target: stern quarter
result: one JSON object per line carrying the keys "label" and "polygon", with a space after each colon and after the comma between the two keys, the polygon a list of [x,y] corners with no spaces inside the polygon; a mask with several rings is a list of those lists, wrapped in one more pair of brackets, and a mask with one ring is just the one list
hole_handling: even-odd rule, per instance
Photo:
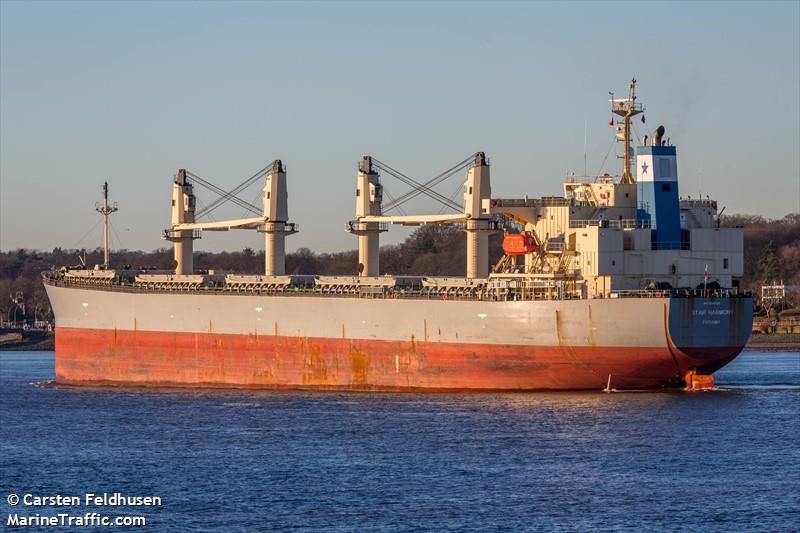
{"label": "stern quarter", "polygon": [[749,338],[752,329],[753,301],[749,295],[738,297],[703,297],[671,298],[668,319],[668,342],[675,358],[683,373],[693,369],[705,374],[714,372],[728,363],[741,353]]}

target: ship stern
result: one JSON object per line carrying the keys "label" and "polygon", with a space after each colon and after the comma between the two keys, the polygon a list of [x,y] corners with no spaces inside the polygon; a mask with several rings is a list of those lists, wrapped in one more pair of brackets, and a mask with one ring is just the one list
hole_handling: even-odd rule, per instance
{"label": "ship stern", "polygon": [[671,298],[668,319],[668,341],[670,350],[683,376],[689,372],[708,375],[723,367],[739,355],[746,345],[751,333],[753,320],[753,299],[750,295],[730,297],[701,297]]}

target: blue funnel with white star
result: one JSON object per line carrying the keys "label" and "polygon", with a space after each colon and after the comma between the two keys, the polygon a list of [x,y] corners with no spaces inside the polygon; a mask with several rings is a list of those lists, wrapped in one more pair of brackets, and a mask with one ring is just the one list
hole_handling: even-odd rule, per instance
{"label": "blue funnel with white star", "polygon": [[637,194],[638,200],[637,219],[649,222],[653,232],[653,249],[680,249],[681,243],[680,208],[678,188],[676,151],[675,147],[660,144],[660,135],[654,138],[660,145],[636,147],[637,183]]}

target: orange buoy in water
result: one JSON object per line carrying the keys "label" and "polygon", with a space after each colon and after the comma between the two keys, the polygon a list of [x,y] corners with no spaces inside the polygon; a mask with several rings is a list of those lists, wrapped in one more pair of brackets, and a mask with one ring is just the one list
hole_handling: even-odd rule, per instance
{"label": "orange buoy in water", "polygon": [[523,232],[516,234],[505,234],[502,245],[503,250],[506,255],[522,255],[538,251],[541,248],[537,245],[533,235],[529,232]]}

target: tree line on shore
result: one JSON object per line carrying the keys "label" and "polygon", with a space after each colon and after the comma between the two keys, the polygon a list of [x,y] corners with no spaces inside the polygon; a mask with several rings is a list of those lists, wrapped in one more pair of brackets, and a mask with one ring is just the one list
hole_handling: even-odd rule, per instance
{"label": "tree line on shore", "polygon": [[[744,275],[740,285],[745,289],[760,293],[760,286],[774,281],[800,285],[800,212],[773,220],[756,215],[731,215],[722,217],[721,224],[726,227],[741,226],[745,227],[744,248]],[[0,321],[52,320],[52,313],[39,274],[53,267],[79,264],[80,250],[56,248],[51,251],[20,249],[0,252]],[[380,252],[381,271],[388,274],[407,275],[464,276],[466,266],[465,236],[462,230],[456,226],[429,225],[419,227],[402,244],[382,246]],[[357,250],[351,250],[333,253],[315,253],[305,247],[286,255],[286,272],[295,274],[355,275],[357,271]],[[242,251],[224,252],[195,251],[195,268],[201,270],[214,269],[254,274],[263,272],[264,252],[246,248]],[[162,248],[151,251],[118,250],[113,252],[112,266],[123,266],[168,269],[173,265],[172,249]],[[502,234],[495,234],[490,237],[490,263],[495,264],[502,255]],[[102,249],[85,250],[86,265],[102,264]]]}

